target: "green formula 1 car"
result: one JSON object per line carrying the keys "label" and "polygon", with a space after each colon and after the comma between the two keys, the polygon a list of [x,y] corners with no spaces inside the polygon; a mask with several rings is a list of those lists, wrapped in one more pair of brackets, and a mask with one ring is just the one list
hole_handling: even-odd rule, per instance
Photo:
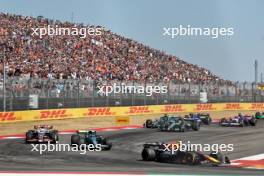
{"label": "green formula 1 car", "polygon": [[184,132],[188,130],[190,130],[199,131],[201,123],[201,120],[199,119],[185,119],[179,116],[175,117],[172,116],[171,118],[170,116],[168,120],[163,122],[164,123],[160,123],[160,126],[157,128],[161,131],[175,131]]}
{"label": "green formula 1 car", "polygon": [[257,119],[264,119],[264,112],[256,112],[255,117]]}
{"label": "green formula 1 car", "polygon": [[99,148],[103,150],[110,150],[112,146],[112,143],[108,142],[108,140],[104,137],[100,136],[96,134],[96,131],[92,130],[79,130],[78,129],[77,134],[73,134],[71,137],[71,145],[76,145],[80,147],[84,146],[85,144],[87,148],[91,144],[95,147],[93,148],[98,148],[95,146],[100,145],[100,147]]}

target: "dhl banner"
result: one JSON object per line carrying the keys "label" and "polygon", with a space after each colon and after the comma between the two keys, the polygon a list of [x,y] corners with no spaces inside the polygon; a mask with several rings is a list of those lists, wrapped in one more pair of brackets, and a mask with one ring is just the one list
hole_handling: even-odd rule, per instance
{"label": "dhl banner", "polygon": [[[25,121],[48,120],[57,119],[78,118],[85,117],[83,118],[96,117],[123,117],[128,116],[126,117],[137,115],[148,115],[166,113],[180,113],[199,112],[222,111],[240,110],[243,111],[249,110],[256,111],[264,111],[264,103],[208,103],[206,104],[184,104],[162,105],[138,106],[116,107],[104,107],[84,108],[62,109],[37,110],[22,111],[0,112],[0,123],[14,122]],[[119,119],[120,122],[125,120]]]}
{"label": "dhl banner", "polygon": [[119,116],[115,118],[115,123],[118,125],[129,125],[130,121],[130,117],[126,116],[127,117],[121,117],[123,116],[119,117]]}

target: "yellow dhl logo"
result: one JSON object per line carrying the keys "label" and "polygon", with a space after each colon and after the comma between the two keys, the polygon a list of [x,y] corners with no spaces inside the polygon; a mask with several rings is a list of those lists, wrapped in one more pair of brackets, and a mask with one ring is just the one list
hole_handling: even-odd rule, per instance
{"label": "yellow dhl logo", "polygon": [[264,103],[253,103],[252,102],[251,107],[250,109],[255,110],[263,110],[264,108]]}
{"label": "yellow dhl logo", "polygon": [[195,110],[198,111],[204,111],[211,110],[215,110],[215,107],[214,109],[213,104],[197,104]]}
{"label": "yellow dhl logo", "polygon": [[239,103],[227,103],[224,109],[229,110],[237,110],[241,109],[241,107]]}
{"label": "yellow dhl logo", "polygon": [[163,108],[162,112],[184,112],[186,109],[183,108],[182,105],[165,105],[164,110]]}
{"label": "yellow dhl logo", "polygon": [[150,111],[148,106],[144,106],[140,107],[129,107],[128,115],[129,114],[138,114],[144,113],[148,113],[152,112]]}
{"label": "yellow dhl logo", "polygon": [[12,121],[21,120],[21,118],[16,117],[14,112],[0,112],[0,121],[4,122],[5,121]]}
{"label": "yellow dhl logo", "polygon": [[112,113],[111,108],[90,108],[89,107],[88,112],[84,113],[84,116],[91,116],[106,115],[115,115],[115,112],[113,112]]}
{"label": "yellow dhl logo", "polygon": [[48,110],[40,111],[40,114],[39,119],[51,119],[64,118],[72,116],[73,115],[67,114],[67,110],[63,109],[64,110]]}

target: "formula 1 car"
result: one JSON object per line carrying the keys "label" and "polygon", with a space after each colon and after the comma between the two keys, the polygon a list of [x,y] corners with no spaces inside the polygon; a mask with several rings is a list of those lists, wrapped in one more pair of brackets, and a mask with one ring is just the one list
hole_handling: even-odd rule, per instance
{"label": "formula 1 car", "polygon": [[166,113],[164,116],[160,117],[160,119],[151,120],[153,119],[147,119],[145,123],[143,125],[144,127],[149,128],[159,128],[159,126],[167,121],[168,121],[169,117]]}
{"label": "formula 1 car", "polygon": [[192,120],[196,120],[201,121],[202,124],[209,125],[211,124],[212,120],[209,114],[207,113],[200,113],[198,114],[190,114],[185,116],[184,119],[188,120],[188,119]]}
{"label": "formula 1 car", "polygon": [[255,117],[257,119],[264,119],[264,112],[260,113],[262,112],[256,112]]}
{"label": "formula 1 car", "polygon": [[55,143],[59,140],[58,133],[58,131],[56,130],[52,130],[53,126],[47,125],[35,125],[34,128],[34,130],[29,130],[26,132],[26,136],[25,141],[27,143],[34,143],[34,142],[38,143],[42,143],[46,142]]}
{"label": "formula 1 car", "polygon": [[206,113],[199,113],[198,115],[200,118],[203,124],[208,125],[210,125],[212,121],[212,117],[211,119],[210,114]]}
{"label": "formula 1 car", "polygon": [[199,119],[185,119],[181,117],[170,117],[167,121],[160,124],[159,129],[162,131],[178,131],[183,132],[187,130],[193,130],[198,131],[200,128],[201,120]]}
{"label": "formula 1 car", "polygon": [[250,116],[246,115],[244,116],[240,114],[238,116],[227,118],[223,118],[219,121],[219,125],[222,126],[236,126],[240,127],[249,126],[256,126],[257,120],[254,116]]}
{"label": "formula 1 car", "polygon": [[155,161],[165,163],[186,164],[191,165],[208,164],[214,166],[218,166],[230,164],[230,161],[228,157],[224,156],[220,153],[212,153],[208,155],[200,152],[194,151],[184,151],[178,150],[174,152],[167,150],[167,147],[165,143],[161,143],[158,142],[154,143],[147,143],[143,145],[144,147],[141,154],[143,160],[146,161]]}
{"label": "formula 1 car", "polygon": [[100,144],[102,150],[110,150],[112,146],[112,143],[108,142],[106,138],[103,137],[96,134],[96,131],[92,130],[89,131],[85,130],[80,130],[76,132],[78,133],[71,136],[71,145],[78,145],[80,148],[82,144],[86,144],[86,146],[93,143],[94,147],[98,144]]}

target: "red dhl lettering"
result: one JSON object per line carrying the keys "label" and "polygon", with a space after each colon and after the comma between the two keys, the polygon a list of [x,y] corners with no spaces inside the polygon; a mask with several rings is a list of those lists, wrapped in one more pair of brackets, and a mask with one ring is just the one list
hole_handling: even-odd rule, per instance
{"label": "red dhl lettering", "polygon": [[238,103],[230,103],[226,104],[226,105],[225,109],[228,110],[232,110],[232,109],[236,110],[241,109],[240,104]]}
{"label": "red dhl lettering", "polygon": [[115,113],[113,112],[111,112],[111,108],[89,108],[87,113],[84,113],[85,116],[90,116],[105,115],[115,115]]}
{"label": "red dhl lettering", "polygon": [[129,107],[129,112],[127,113],[134,114],[147,113],[151,112],[150,111],[148,106],[143,106],[141,107]]}
{"label": "red dhl lettering", "polygon": [[186,110],[182,108],[182,105],[165,105],[164,110],[163,108],[163,112],[182,112]]}
{"label": "red dhl lettering", "polygon": [[15,112],[1,112],[0,115],[0,121],[9,121],[20,120],[18,119],[17,118],[14,113]]}
{"label": "red dhl lettering", "polygon": [[214,109],[212,104],[197,104],[196,106],[196,110],[199,111],[213,110],[215,109],[215,107]]}
{"label": "red dhl lettering", "polygon": [[129,122],[129,120],[127,119],[118,119],[117,122]]}
{"label": "red dhl lettering", "polygon": [[262,103],[252,103],[251,105],[251,109],[254,110],[263,110],[264,108],[264,104]]}
{"label": "red dhl lettering", "polygon": [[44,119],[55,118],[62,118],[70,116],[69,114],[66,114],[67,110],[48,110],[44,111],[40,111],[40,119]]}

